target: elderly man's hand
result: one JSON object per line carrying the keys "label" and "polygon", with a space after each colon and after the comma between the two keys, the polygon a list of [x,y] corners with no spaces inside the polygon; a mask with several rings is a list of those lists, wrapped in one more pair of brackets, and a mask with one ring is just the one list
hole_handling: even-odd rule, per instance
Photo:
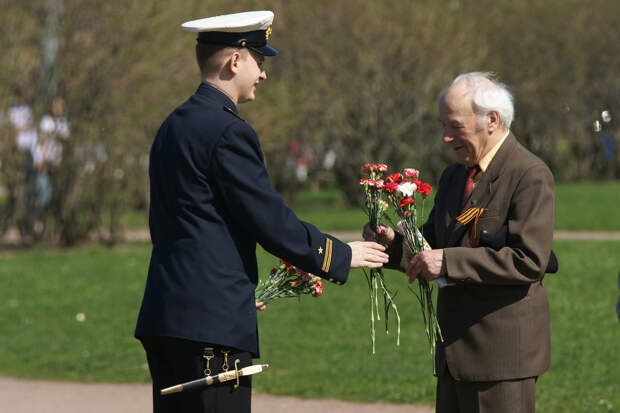
{"label": "elderly man's hand", "polygon": [[262,302],[256,302],[256,309],[259,311],[264,311],[266,309],[266,305]]}
{"label": "elderly man's hand", "polygon": [[363,233],[363,238],[367,241],[375,241],[389,249],[395,237],[395,233],[393,229],[381,224],[377,226],[377,232],[373,231],[368,223],[364,226]]}
{"label": "elderly man's hand", "polygon": [[409,282],[411,283],[416,279],[418,275],[422,275],[426,280],[431,281],[441,276],[446,274],[446,266],[443,254],[443,249],[437,249],[435,250],[429,250],[423,251],[414,256],[409,263],[406,272],[409,277]]}
{"label": "elderly man's hand", "polygon": [[374,242],[368,242],[356,241],[348,243],[352,251],[351,268],[359,268],[363,267],[372,268],[379,268],[389,261],[389,257],[385,252],[385,247]]}

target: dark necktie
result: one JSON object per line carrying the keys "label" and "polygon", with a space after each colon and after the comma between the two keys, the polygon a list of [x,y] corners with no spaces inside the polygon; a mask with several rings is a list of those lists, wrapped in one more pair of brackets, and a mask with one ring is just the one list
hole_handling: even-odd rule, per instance
{"label": "dark necktie", "polygon": [[460,209],[462,210],[467,203],[471,197],[474,187],[474,178],[476,174],[480,171],[480,167],[477,165],[468,170],[468,175],[466,180]]}

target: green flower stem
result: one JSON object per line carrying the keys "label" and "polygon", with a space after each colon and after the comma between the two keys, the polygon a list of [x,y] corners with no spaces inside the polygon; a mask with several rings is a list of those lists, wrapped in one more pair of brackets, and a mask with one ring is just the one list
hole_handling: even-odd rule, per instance
{"label": "green flower stem", "polygon": [[[384,294],[384,298],[387,297],[387,301],[394,312],[396,316],[397,320],[397,346],[401,345],[400,344],[400,340],[401,322],[400,318],[399,313],[395,304],[385,285],[384,280],[383,274],[381,272],[380,284]],[[386,333],[388,333],[387,314],[390,308],[386,308]]]}
{"label": "green flower stem", "polygon": [[[422,277],[417,277],[419,294],[417,294],[410,288],[419,301],[421,308],[425,330],[429,344],[429,350],[434,359],[436,347],[436,343],[438,339],[443,341],[443,338],[433,303],[433,299],[432,295],[433,289],[427,280]],[[425,249],[424,240],[419,237],[417,233],[416,228],[408,219],[404,219],[402,225],[406,244],[409,250],[415,255]]]}
{"label": "green flower stem", "polygon": [[[371,314],[370,327],[371,333],[372,353],[376,354],[376,339],[375,320],[381,320],[381,316],[379,310],[379,294],[382,293],[386,304],[384,308],[386,325],[386,334],[389,334],[388,323],[388,315],[391,308],[396,314],[398,327],[397,340],[397,345],[400,345],[400,317],[395,303],[386,286],[383,274],[381,269],[371,269],[369,273],[364,270],[368,282]],[[364,185],[364,193],[365,197],[364,208],[369,220],[369,224],[372,229],[376,231],[377,226],[380,224],[383,214],[385,208],[380,205],[383,198],[383,191],[373,186]],[[371,170],[369,178],[373,180],[380,179],[381,174]]]}
{"label": "green flower stem", "polygon": [[378,297],[378,287],[377,285],[378,271],[374,270],[371,270],[371,276],[373,280],[374,301],[375,302],[374,306],[376,311],[377,320],[381,320],[379,312]]}
{"label": "green flower stem", "polygon": [[372,353],[374,355],[376,351],[375,346],[375,339],[376,341],[375,332],[375,322],[374,318],[375,310],[374,308],[376,289],[372,287],[374,284],[374,274],[371,270],[371,273],[369,283],[371,286],[369,289],[370,296],[371,316],[371,325],[370,327],[371,331]]}

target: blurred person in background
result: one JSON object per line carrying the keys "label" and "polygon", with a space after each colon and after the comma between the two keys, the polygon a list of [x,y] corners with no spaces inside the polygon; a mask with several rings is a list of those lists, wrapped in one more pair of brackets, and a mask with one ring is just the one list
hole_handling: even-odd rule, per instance
{"label": "blurred person in background", "polygon": [[68,123],[64,113],[64,100],[60,97],[56,97],[52,99],[50,106],[50,113],[43,116],[39,124],[39,131],[37,143],[33,146],[32,154],[33,162],[37,172],[36,183],[36,198],[34,215],[35,221],[35,232],[41,233],[43,226],[40,218],[44,210],[51,200],[53,190],[51,177],[52,169],[59,166],[62,160],[62,151],[63,147],[61,141],[68,139],[70,132]]}
{"label": "blurred person in background", "polygon": [[17,146],[22,153],[30,158],[34,145],[35,147],[38,137],[36,127],[34,126],[32,110],[29,104],[21,96],[21,91],[17,88],[14,93],[17,97],[18,101],[10,105],[8,112],[8,120],[15,130],[16,134],[15,138]]}
{"label": "blurred person in background", "polygon": [[36,150],[36,146],[38,141],[38,132],[35,126],[31,107],[23,97],[23,92],[20,87],[14,85],[12,93],[16,98],[16,102],[10,105],[8,112],[8,121],[14,130],[15,134],[15,142],[20,154],[20,161],[22,165],[21,171],[20,184],[16,186],[14,195],[16,206],[16,222],[21,235],[29,240],[32,229],[32,215],[35,207],[36,195],[36,181],[37,173],[33,159],[33,154]]}

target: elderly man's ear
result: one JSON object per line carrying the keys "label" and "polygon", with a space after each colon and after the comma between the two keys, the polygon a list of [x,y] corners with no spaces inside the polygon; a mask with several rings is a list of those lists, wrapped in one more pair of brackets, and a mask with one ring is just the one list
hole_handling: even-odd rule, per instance
{"label": "elderly man's ear", "polygon": [[492,133],[496,130],[500,128],[500,118],[498,112],[494,111],[492,111],[488,113],[487,125],[488,131]]}

